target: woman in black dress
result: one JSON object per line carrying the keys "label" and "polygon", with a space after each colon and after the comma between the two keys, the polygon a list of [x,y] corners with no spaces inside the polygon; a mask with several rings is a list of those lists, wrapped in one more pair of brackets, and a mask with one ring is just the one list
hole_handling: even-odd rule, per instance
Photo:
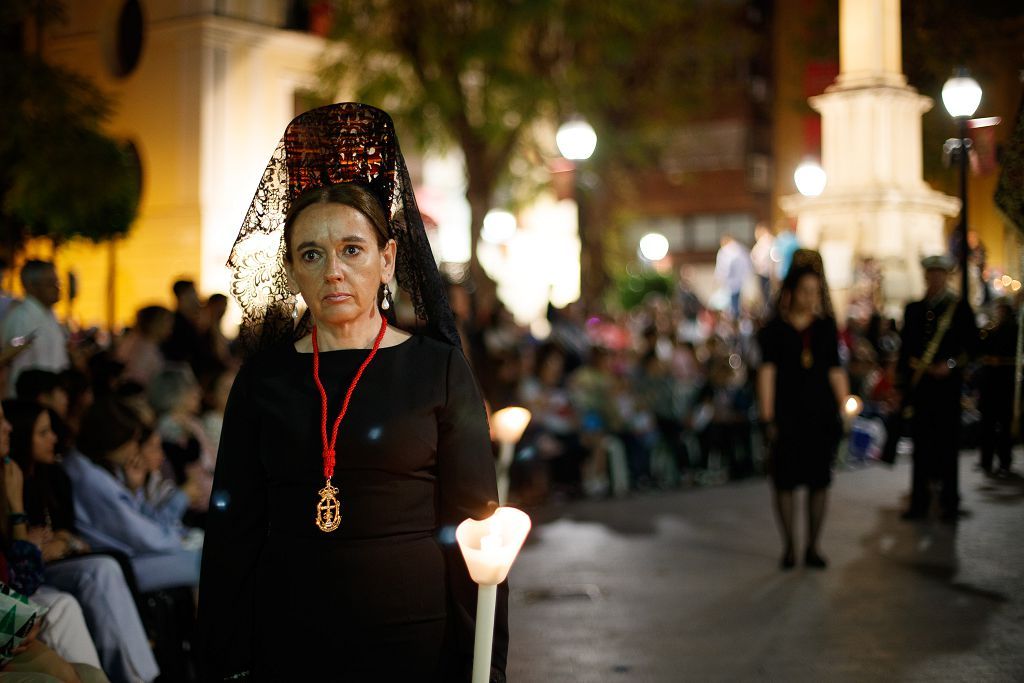
{"label": "woman in black dress", "polygon": [[[468,681],[471,668],[476,592],[454,540],[454,527],[466,517],[487,517],[498,498],[484,403],[464,357],[389,116],[367,105],[339,104],[310,111],[291,122],[269,165],[228,264],[236,270],[233,290],[244,311],[242,337],[253,353],[239,372],[226,409],[207,530],[200,588],[200,639],[204,680]],[[507,587],[499,593],[491,680],[503,682],[507,645]],[[396,328],[389,283],[396,276],[422,326],[416,335]],[[298,293],[309,309],[296,324],[291,313]]]}
{"label": "woman in black dress", "polygon": [[801,249],[796,254],[781,288],[775,313],[759,334],[762,362],[757,379],[760,412],[769,453],[769,471],[773,482],[775,507],[784,545],[781,567],[787,570],[795,565],[794,519],[795,515],[794,490],[802,485],[807,488],[807,530],[805,566],[823,569],[827,564],[817,548],[824,516],[833,460],[843,428],[840,408],[849,391],[848,380],[838,356],[838,335],[819,254]]}

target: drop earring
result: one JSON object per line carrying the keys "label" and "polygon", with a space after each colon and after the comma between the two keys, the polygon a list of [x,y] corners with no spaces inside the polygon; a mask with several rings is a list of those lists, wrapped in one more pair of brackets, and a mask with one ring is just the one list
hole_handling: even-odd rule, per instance
{"label": "drop earring", "polygon": [[388,285],[386,282],[383,286],[383,297],[381,303],[381,309],[385,311],[389,310],[391,307],[390,299],[391,295]]}

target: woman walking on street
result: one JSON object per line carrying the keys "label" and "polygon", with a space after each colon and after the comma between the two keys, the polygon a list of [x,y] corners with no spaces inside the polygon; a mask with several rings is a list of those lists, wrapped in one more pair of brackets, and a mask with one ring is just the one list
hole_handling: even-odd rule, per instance
{"label": "woman walking on street", "polygon": [[773,483],[775,508],[784,546],[780,568],[789,569],[795,565],[795,488],[807,487],[807,535],[804,562],[807,567],[825,568],[827,563],[819,552],[818,543],[824,517],[833,461],[843,427],[840,408],[849,391],[848,379],[840,363],[838,351],[838,333],[818,252],[800,249],[794,256],[793,263],[782,285],[774,316],[759,333],[762,361],[757,380],[759,406],[768,452],[769,472]]}

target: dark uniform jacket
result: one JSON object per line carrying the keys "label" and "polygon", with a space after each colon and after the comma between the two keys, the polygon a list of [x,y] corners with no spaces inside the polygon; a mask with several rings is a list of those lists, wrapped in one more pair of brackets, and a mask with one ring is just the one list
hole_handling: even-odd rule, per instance
{"label": "dark uniform jacket", "polygon": [[1017,323],[1011,317],[1000,324],[981,330],[979,350],[981,364],[978,374],[978,385],[981,411],[995,411],[1009,416],[1012,412],[1017,339],[1018,333]]}
{"label": "dark uniform jacket", "polygon": [[[938,398],[929,392],[938,390],[947,397],[955,393],[957,405],[965,366],[968,359],[977,352],[978,332],[970,307],[951,292],[947,291],[932,300],[922,300],[908,304],[905,310],[897,379],[899,387],[905,392],[912,403]],[[914,374],[935,335],[939,333],[939,326],[950,306],[954,306],[952,319],[930,364],[945,364],[952,369],[947,377],[939,378],[925,372],[916,388],[911,386]]]}

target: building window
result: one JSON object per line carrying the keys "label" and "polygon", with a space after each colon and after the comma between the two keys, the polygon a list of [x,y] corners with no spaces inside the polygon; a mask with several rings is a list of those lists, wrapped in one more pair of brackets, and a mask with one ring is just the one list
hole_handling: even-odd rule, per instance
{"label": "building window", "polygon": [[103,46],[104,60],[109,71],[115,78],[125,78],[134,72],[140,61],[144,44],[145,29],[143,12],[139,0],[125,0],[120,6],[103,38]]}
{"label": "building window", "polygon": [[754,215],[743,213],[723,213],[721,214],[693,214],[683,218],[683,243],[685,251],[698,252],[714,252],[719,248],[721,238],[727,234],[750,247],[754,241],[754,229],[756,222]]}
{"label": "building window", "polygon": [[330,2],[323,0],[289,0],[286,10],[285,29],[308,32],[318,36],[325,37],[329,35],[333,21],[334,12]]}
{"label": "building window", "polygon": [[754,229],[756,221],[755,215],[744,213],[701,213],[682,216],[643,217],[631,222],[627,229],[627,234],[634,243],[638,243],[640,238],[648,232],[659,232],[668,239],[671,253],[683,253],[714,254],[719,248],[722,237],[728,234],[749,247],[754,244]]}

